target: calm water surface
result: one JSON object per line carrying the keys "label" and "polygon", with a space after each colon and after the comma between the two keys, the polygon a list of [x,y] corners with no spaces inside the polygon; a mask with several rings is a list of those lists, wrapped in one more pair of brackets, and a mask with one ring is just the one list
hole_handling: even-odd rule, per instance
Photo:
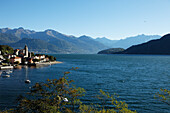
{"label": "calm water surface", "polygon": [[93,97],[99,94],[99,88],[112,94],[117,93],[122,101],[128,102],[130,109],[135,110],[140,113],[166,113],[170,112],[170,106],[167,105],[155,99],[154,98],[155,93],[159,91],[160,88],[165,88],[170,89],[170,56],[148,55],[82,55],[58,54],[60,55],[55,55],[59,61],[61,61],[64,63],[41,68],[35,69],[37,68],[28,68],[28,76],[31,81],[31,84],[24,84],[26,69],[20,69],[14,70],[10,78],[0,78],[0,109],[5,109],[13,107],[16,105],[16,99],[18,95],[23,94],[29,91],[29,87],[30,87],[37,82],[45,81],[48,78],[52,79],[54,78],[58,78],[62,76],[64,71],[68,71],[73,67],[79,67],[80,69],[76,71],[72,71],[68,78],[75,80],[76,86],[85,88],[87,92],[86,94],[86,98],[83,99],[84,102],[88,104],[92,102],[94,103],[99,102]]}

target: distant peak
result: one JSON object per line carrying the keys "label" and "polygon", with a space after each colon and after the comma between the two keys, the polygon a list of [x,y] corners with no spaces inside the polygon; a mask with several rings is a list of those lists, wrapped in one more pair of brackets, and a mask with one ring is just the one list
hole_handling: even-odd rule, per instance
{"label": "distant peak", "polygon": [[140,34],[138,35],[132,37],[141,36],[147,36],[144,34]]}
{"label": "distant peak", "polygon": [[0,29],[2,33],[4,33],[8,31],[8,30],[12,30],[11,29],[7,27],[8,28],[2,28]]}
{"label": "distant peak", "polygon": [[58,32],[52,29],[49,29],[45,30],[45,32],[50,32],[48,31],[53,32],[59,33]]}
{"label": "distant peak", "polygon": [[109,38],[103,37],[96,37],[99,39],[107,39]]}
{"label": "distant peak", "polygon": [[7,27],[8,28],[4,28],[4,29],[9,30],[11,29]]}
{"label": "distant peak", "polygon": [[44,30],[47,31],[55,31],[51,29],[46,29],[48,30]]}
{"label": "distant peak", "polygon": [[19,27],[18,29],[25,29],[23,27]]}
{"label": "distant peak", "polygon": [[83,35],[78,38],[92,38],[89,36]]}

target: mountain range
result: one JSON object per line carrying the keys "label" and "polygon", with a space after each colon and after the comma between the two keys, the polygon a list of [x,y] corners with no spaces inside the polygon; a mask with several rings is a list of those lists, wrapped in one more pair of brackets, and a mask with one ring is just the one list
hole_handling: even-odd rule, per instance
{"label": "mountain range", "polygon": [[8,45],[14,48],[14,49],[19,48],[23,48],[25,44],[29,47],[29,50],[38,53],[62,53],[67,54],[74,53],[74,54],[78,53],[87,54],[96,53],[101,50],[115,47],[118,48],[126,48],[136,44],[145,42],[152,39],[156,39],[162,37],[158,35],[140,35],[119,40],[112,40],[105,38],[99,38],[95,39],[91,37],[85,35],[78,37],[63,34],[51,29],[48,29],[44,31],[37,32],[33,30],[25,29],[21,27],[19,28],[12,29],[8,28],[1,28],[0,31],[0,45]]}
{"label": "mountain range", "polygon": [[102,38],[96,38],[96,42],[97,41],[101,43],[110,47],[111,48],[122,48],[126,49],[132,46],[133,45],[135,45],[143,43],[154,39],[158,39],[162,37],[159,35],[146,35],[142,34],[140,35],[135,36],[124,38],[126,39],[114,40],[110,40],[104,37]]}
{"label": "mountain range", "polygon": [[114,47],[114,46],[116,43],[117,42],[120,40],[111,40],[105,37],[99,38],[99,37],[95,39],[97,41],[105,45],[110,47],[110,48]]}
{"label": "mountain range", "polygon": [[137,45],[132,46],[121,53],[126,54],[168,54],[169,56],[170,52],[170,34],[166,34],[168,35],[165,35],[159,39],[148,41],[148,42]]}
{"label": "mountain range", "polygon": [[112,48],[103,50],[98,52],[98,54],[149,54],[170,55],[170,34],[167,34],[165,35],[159,39],[150,40],[150,41],[143,43],[142,44],[134,45],[130,47],[125,50],[124,50],[121,48]]}
{"label": "mountain range", "polygon": [[98,53],[96,52],[104,48],[108,48],[108,47],[96,41],[92,38],[84,35],[85,36],[78,37],[66,35],[50,29],[40,32],[36,32],[32,30],[28,30],[21,27],[20,28],[14,29],[4,28],[0,29],[0,43],[3,44],[9,45],[14,48],[23,48],[26,43],[30,50],[31,51],[38,52],[57,53]]}

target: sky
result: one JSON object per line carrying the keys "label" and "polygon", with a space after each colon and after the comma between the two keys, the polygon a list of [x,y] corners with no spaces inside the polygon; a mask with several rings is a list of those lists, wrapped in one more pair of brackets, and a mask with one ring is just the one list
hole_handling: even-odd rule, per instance
{"label": "sky", "polygon": [[47,29],[52,29],[67,35],[72,35],[77,36],[85,35],[90,36],[94,38],[101,37],[106,37],[113,40],[122,39],[124,38],[141,34],[152,35],[159,34],[157,35],[162,35],[166,34],[170,32],[170,0],[0,0],[0,28],[7,28],[5,27],[13,28],[24,27],[22,28],[38,31],[43,31]]}

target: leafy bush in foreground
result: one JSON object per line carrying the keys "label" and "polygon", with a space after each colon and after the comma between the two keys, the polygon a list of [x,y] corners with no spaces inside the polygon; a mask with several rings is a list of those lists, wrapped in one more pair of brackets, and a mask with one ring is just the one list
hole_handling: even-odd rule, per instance
{"label": "leafy bush in foreground", "polygon": [[[132,111],[128,109],[128,105],[124,102],[120,101],[117,100],[117,96],[116,95],[112,95],[112,97],[110,94],[100,90],[100,94],[96,97],[100,100],[101,104],[102,105],[97,105],[91,104],[93,105],[87,105],[83,104],[80,100],[80,96],[81,97],[85,95],[85,91],[84,89],[79,87],[77,88],[72,84],[73,80],[70,80],[65,76],[71,72],[65,72],[63,77],[62,77],[58,79],[49,80],[49,79],[45,82],[40,83],[36,83],[32,88],[28,95],[24,96],[20,96],[18,99],[18,106],[14,109],[9,110],[3,112],[5,113],[9,112],[14,113],[33,113],[31,112],[40,113],[78,113],[76,112],[85,113],[118,113],[116,112],[123,113],[134,113],[137,111]],[[109,108],[108,108],[104,106],[108,101],[110,101],[113,107]]]}
{"label": "leafy bush in foreground", "polygon": [[156,98],[157,98],[161,101],[169,105],[170,105],[170,90],[164,89],[160,89],[161,92],[156,93]]}

